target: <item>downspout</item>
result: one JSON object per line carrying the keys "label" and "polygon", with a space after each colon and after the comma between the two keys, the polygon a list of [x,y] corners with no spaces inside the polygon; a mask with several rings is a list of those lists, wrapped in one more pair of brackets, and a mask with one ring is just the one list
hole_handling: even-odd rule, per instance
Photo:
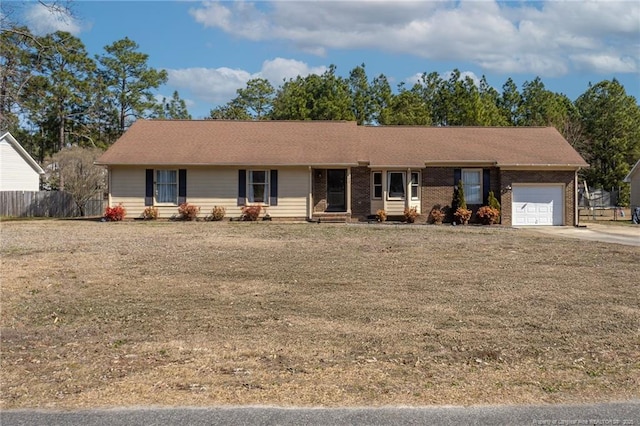
{"label": "downspout", "polygon": [[412,207],[411,204],[411,170],[412,169],[408,168],[406,173],[405,188],[405,208],[409,209]]}
{"label": "downspout", "polygon": [[579,217],[578,196],[578,173],[577,169],[574,173],[574,197],[573,201],[574,219],[574,226],[578,227],[579,225]]}
{"label": "downspout", "polygon": [[346,195],[346,199],[347,203],[346,207],[348,215],[351,216],[352,211],[351,198],[351,183],[352,179],[351,174],[351,167],[348,167],[347,170]]}
{"label": "downspout", "polygon": [[309,170],[308,177],[309,177],[308,182],[308,193],[307,212],[307,216],[308,220],[312,220],[313,216],[313,197],[312,193],[313,183],[313,170],[311,166],[309,166],[308,169]]}
{"label": "downspout", "polygon": [[107,166],[108,178],[107,182],[108,202],[108,207],[112,207],[112,195],[111,191],[112,185],[112,168],[109,166]]}

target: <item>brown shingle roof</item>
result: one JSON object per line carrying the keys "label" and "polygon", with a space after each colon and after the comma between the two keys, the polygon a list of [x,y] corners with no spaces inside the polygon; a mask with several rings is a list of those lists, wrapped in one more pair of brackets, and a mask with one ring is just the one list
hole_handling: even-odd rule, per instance
{"label": "brown shingle roof", "polygon": [[423,166],[428,164],[449,163],[447,164],[487,163],[499,166],[546,166],[587,167],[586,163],[554,127],[428,127],[399,126],[395,127],[363,127],[365,152],[372,167],[391,166]]}
{"label": "brown shingle roof", "polygon": [[231,165],[253,166],[304,165],[330,166],[367,164],[373,167],[423,167],[427,164],[495,164],[500,166],[586,167],[584,160],[554,128],[504,127],[446,127],[442,128],[411,126],[375,127],[357,126],[355,122],[301,121],[273,121],[161,120],[155,121],[137,120],[120,139],[99,158],[98,164],[113,165]]}

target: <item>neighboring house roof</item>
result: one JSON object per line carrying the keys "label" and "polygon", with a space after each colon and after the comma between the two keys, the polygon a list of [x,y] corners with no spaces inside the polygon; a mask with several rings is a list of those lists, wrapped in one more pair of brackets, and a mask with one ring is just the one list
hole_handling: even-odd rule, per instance
{"label": "neighboring house roof", "polygon": [[636,173],[640,173],[640,160],[638,160],[635,164],[634,166],[625,178],[624,181],[624,182],[629,183],[631,182],[632,178]]}
{"label": "neighboring house roof", "polygon": [[15,150],[34,171],[41,175],[45,174],[44,170],[40,166],[27,152],[9,132],[6,132],[0,136],[0,141],[5,141],[9,143]]}
{"label": "neighboring house roof", "polygon": [[357,126],[355,122],[337,121],[235,121],[213,120],[138,120],[130,128],[96,163],[107,165],[271,165],[351,165],[366,164],[372,167],[421,167],[440,164],[486,164],[517,167],[521,166],[578,168],[589,166],[555,128],[529,127],[437,127],[411,126]]}

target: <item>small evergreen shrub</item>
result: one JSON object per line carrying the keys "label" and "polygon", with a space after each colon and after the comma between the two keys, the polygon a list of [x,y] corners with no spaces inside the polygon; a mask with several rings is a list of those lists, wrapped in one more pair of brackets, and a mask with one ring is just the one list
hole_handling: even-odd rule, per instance
{"label": "small evergreen shrub", "polygon": [[113,207],[106,207],[104,217],[105,220],[110,221],[122,221],[126,215],[126,211],[122,204],[118,204],[117,206]]}
{"label": "small evergreen shrub", "polygon": [[498,216],[496,220],[495,219],[495,223],[498,223],[500,221],[501,209],[501,205],[497,198],[495,196],[493,191],[490,191],[488,197],[488,206],[498,211]]}
{"label": "small evergreen shrub", "polygon": [[220,221],[225,217],[226,211],[224,207],[218,206],[214,206],[211,213],[207,218],[207,220],[212,221]]}
{"label": "small evergreen shrub", "polygon": [[192,221],[197,219],[197,215],[198,215],[200,211],[200,207],[192,204],[186,203],[182,203],[178,208],[178,218],[181,220],[188,220]]}
{"label": "small evergreen shrub", "polygon": [[157,207],[149,206],[148,208],[147,206],[143,212],[142,216],[144,220],[154,220],[158,218],[158,209]]}
{"label": "small evergreen shrub", "polygon": [[465,198],[463,182],[460,179],[457,186],[454,190],[452,205],[452,209],[456,212],[458,208],[467,209],[467,206]]}
{"label": "small evergreen shrub", "polygon": [[258,218],[262,209],[263,208],[259,205],[252,205],[250,206],[246,206],[242,207],[241,212],[242,212],[241,216],[241,220],[246,221],[257,221]]}

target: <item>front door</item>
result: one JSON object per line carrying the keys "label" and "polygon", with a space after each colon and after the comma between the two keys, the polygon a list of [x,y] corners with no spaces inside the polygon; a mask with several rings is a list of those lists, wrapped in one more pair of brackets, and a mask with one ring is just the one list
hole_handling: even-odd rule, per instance
{"label": "front door", "polygon": [[342,169],[329,169],[327,172],[327,211],[336,212],[342,212],[346,211],[346,170]]}

